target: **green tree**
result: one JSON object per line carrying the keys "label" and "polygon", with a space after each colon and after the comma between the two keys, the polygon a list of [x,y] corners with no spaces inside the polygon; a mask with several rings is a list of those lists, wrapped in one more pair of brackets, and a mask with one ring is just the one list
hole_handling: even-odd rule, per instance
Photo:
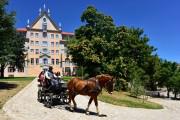
{"label": "green tree", "polygon": [[73,61],[77,63],[80,66],[84,66],[87,72],[92,76],[101,72],[107,72],[112,74],[116,77],[126,79],[126,75],[128,66],[132,61],[136,62],[139,67],[144,66],[146,60],[151,54],[154,50],[154,48],[148,44],[149,39],[144,35],[142,29],[128,28],[124,26],[118,27],[114,26],[113,19],[109,16],[107,16],[99,12],[94,7],[90,6],[82,13],[81,20],[84,24],[80,28],[76,29],[75,33],[76,39],[72,40],[68,43],[68,49],[73,58]]}
{"label": "green tree", "polygon": [[[136,66],[146,71],[146,67],[143,67],[147,64],[147,60],[153,55],[151,55],[153,51],[155,51],[154,47],[149,45],[148,44],[149,39],[143,34],[143,30],[138,28],[137,29],[133,28],[129,28],[125,26],[119,26],[121,27],[116,27],[116,30],[114,34],[112,35],[111,42],[109,42],[109,46],[111,46],[107,49],[109,50],[108,57],[106,62],[112,66],[114,66],[113,70],[113,75],[124,79],[128,81],[129,81],[132,79],[129,77],[132,73],[131,68],[134,68],[131,66]],[[148,75],[143,74],[146,76]]]}
{"label": "green tree", "polygon": [[172,91],[174,94],[174,99],[178,98],[177,97],[177,93],[178,95],[180,92],[180,71],[177,71],[170,79],[170,81],[172,85],[171,88],[172,86]]}
{"label": "green tree", "polygon": [[161,69],[159,71],[159,77],[157,78],[158,80],[158,86],[160,87],[164,87],[164,85],[167,89],[167,96],[169,99],[169,94],[172,89],[173,85],[173,83],[172,78],[178,69],[177,64],[178,63],[168,61],[166,60],[161,60]]}
{"label": "green tree", "polygon": [[145,93],[144,90],[145,92],[144,87],[144,83],[143,78],[144,74],[144,70],[136,66],[133,66],[132,70],[131,68],[130,80],[131,78],[130,82],[131,86],[130,88],[130,92],[132,96],[137,97],[144,94]]}
{"label": "green tree", "polygon": [[75,33],[76,39],[72,40],[68,43],[68,48],[69,52],[72,56],[73,57],[73,61],[77,63],[80,66],[82,66],[87,69],[85,71],[89,73],[89,76],[93,76],[100,73],[102,71],[106,68],[106,59],[108,55],[108,50],[109,42],[114,31],[115,27],[115,26],[111,17],[109,16],[107,16],[97,11],[94,7],[90,6],[82,13],[81,20],[84,24],[84,25],[77,29],[76,29]]}
{"label": "green tree", "polygon": [[8,5],[8,1],[6,0],[1,0],[0,3],[0,57],[1,77],[4,77],[4,69],[5,69],[7,65],[11,65],[19,67],[22,67],[24,58],[24,46],[25,38],[17,33],[15,27],[14,29],[15,20],[15,16],[14,12],[7,13],[6,10],[6,6]]}
{"label": "green tree", "polygon": [[149,76],[148,77],[147,81],[146,79],[146,83],[145,85],[146,89],[153,91],[157,90],[159,77],[160,73],[159,72],[161,68],[160,60],[158,56],[156,55],[153,56],[153,55],[149,57],[148,57],[147,61],[145,63],[143,68],[145,72],[145,75]]}

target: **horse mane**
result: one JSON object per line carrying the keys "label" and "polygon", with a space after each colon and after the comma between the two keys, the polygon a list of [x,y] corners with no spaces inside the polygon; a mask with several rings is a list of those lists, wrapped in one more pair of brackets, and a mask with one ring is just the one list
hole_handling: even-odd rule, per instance
{"label": "horse mane", "polygon": [[113,77],[111,75],[107,74],[99,74],[101,75],[97,75],[96,78],[100,78],[104,76],[105,77]]}

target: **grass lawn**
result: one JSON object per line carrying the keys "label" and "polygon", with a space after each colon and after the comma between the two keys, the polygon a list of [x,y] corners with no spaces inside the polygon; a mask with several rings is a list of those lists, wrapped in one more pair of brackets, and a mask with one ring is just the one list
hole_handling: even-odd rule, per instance
{"label": "grass lawn", "polygon": [[72,77],[73,76],[63,76],[63,80],[65,81],[69,81]]}
{"label": "grass lawn", "polygon": [[150,102],[145,100],[143,104],[143,100],[138,98],[136,98],[129,96],[129,93],[125,92],[120,92],[114,91],[112,95],[108,94],[107,92],[103,91],[102,94],[99,95],[98,99],[104,102],[105,102],[116,105],[129,107],[138,108],[153,109],[161,109],[164,107],[161,105],[156,103]]}
{"label": "grass lawn", "polygon": [[6,78],[0,79],[0,109],[1,109],[5,102],[12,97],[17,93],[23,88],[31,82],[34,78],[35,77],[17,77],[13,78]]}
{"label": "grass lawn", "polygon": [[[164,107],[161,105],[156,103],[150,102],[145,100],[144,103],[142,99],[136,98],[130,96],[129,93],[125,92],[120,92],[114,91],[112,95],[109,94],[103,90],[102,94],[99,95],[98,100],[108,103],[116,105],[129,107],[138,108],[153,109],[161,109]],[[68,81],[73,77],[71,76],[63,76],[63,80]]]}

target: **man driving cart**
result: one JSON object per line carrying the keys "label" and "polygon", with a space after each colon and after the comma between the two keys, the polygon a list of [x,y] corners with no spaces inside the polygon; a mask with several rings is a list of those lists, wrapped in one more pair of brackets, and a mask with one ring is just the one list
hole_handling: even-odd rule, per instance
{"label": "man driving cart", "polygon": [[58,75],[57,77],[53,72],[53,68],[54,67],[50,66],[48,71],[45,72],[45,76],[47,80],[48,79],[50,81],[52,88],[58,89],[59,87]]}

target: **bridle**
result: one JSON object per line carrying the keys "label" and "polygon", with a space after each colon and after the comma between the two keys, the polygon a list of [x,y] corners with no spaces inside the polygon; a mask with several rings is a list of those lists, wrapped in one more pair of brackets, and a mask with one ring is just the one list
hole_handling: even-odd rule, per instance
{"label": "bridle", "polygon": [[113,83],[112,79],[110,79],[105,83],[105,87],[104,85],[106,92],[108,92],[108,84],[111,84],[112,81]]}

